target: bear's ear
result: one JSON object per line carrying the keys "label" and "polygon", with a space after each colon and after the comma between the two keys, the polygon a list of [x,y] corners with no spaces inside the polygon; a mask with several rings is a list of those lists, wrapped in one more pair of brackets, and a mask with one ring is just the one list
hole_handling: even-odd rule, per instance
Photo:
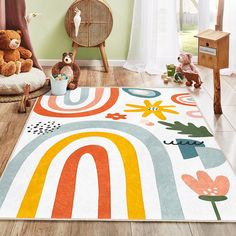
{"label": "bear's ear", "polygon": [[4,30],[0,30],[0,36],[5,35],[5,31]]}
{"label": "bear's ear", "polygon": [[63,58],[64,58],[68,55],[67,54],[65,51],[63,54]]}
{"label": "bear's ear", "polygon": [[71,52],[70,51],[69,55],[72,59],[73,56],[73,53]]}
{"label": "bear's ear", "polygon": [[15,31],[21,36],[22,36],[22,32],[19,30]]}
{"label": "bear's ear", "polygon": [[186,55],[189,59],[190,61],[192,58],[192,54],[188,53]]}

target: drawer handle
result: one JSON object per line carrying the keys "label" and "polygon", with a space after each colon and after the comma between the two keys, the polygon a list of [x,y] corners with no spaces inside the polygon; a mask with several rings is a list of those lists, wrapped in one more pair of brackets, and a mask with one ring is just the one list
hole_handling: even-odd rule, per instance
{"label": "drawer handle", "polygon": [[206,46],[209,47],[209,43],[206,43]]}

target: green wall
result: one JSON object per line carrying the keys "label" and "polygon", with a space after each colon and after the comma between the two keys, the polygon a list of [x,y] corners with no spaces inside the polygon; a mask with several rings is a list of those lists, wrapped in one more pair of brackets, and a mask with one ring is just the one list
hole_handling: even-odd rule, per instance
{"label": "green wall", "polygon": [[[27,12],[39,12],[43,14],[32,20],[29,27],[33,45],[38,58],[43,59],[60,59],[63,52],[71,50],[71,42],[64,28],[64,18],[68,8],[75,0],[26,0],[27,6]],[[130,35],[130,31],[132,20],[133,0],[107,0],[107,1],[112,9],[114,20],[114,25],[113,30],[106,44],[108,57],[110,59],[115,59],[119,60],[126,59],[129,45]],[[94,49],[79,49],[79,59],[99,59],[100,55],[97,49],[93,48]]]}

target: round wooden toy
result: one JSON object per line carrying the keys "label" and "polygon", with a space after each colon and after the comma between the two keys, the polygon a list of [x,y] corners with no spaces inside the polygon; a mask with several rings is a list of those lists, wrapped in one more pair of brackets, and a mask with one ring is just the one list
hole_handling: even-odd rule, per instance
{"label": "round wooden toy", "polygon": [[[99,47],[100,49],[104,65],[106,71],[110,70],[109,69],[105,48],[105,42],[112,30],[113,24],[113,18],[111,10],[108,4],[103,0],[76,0],[70,7],[67,12],[65,20],[65,26],[67,33],[73,42],[73,51],[74,59],[78,51],[78,47]],[[76,32],[74,22],[74,18],[77,10],[81,10],[81,21],[78,35],[76,37]]]}

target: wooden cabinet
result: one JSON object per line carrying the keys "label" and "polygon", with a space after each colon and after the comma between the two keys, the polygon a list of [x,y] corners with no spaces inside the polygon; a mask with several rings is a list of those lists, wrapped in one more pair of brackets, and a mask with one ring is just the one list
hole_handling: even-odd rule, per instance
{"label": "wooden cabinet", "polygon": [[[105,41],[111,33],[113,25],[113,18],[111,10],[108,4],[103,0],[76,0],[70,7],[67,12],[65,20],[65,27],[68,35],[73,41],[74,54],[76,54],[78,47],[99,47],[101,52],[104,65],[106,71],[108,71],[108,64],[106,55],[105,50]],[[76,14],[76,9],[79,9],[81,12],[81,22],[78,36],[76,37],[74,22],[73,20]]]}

